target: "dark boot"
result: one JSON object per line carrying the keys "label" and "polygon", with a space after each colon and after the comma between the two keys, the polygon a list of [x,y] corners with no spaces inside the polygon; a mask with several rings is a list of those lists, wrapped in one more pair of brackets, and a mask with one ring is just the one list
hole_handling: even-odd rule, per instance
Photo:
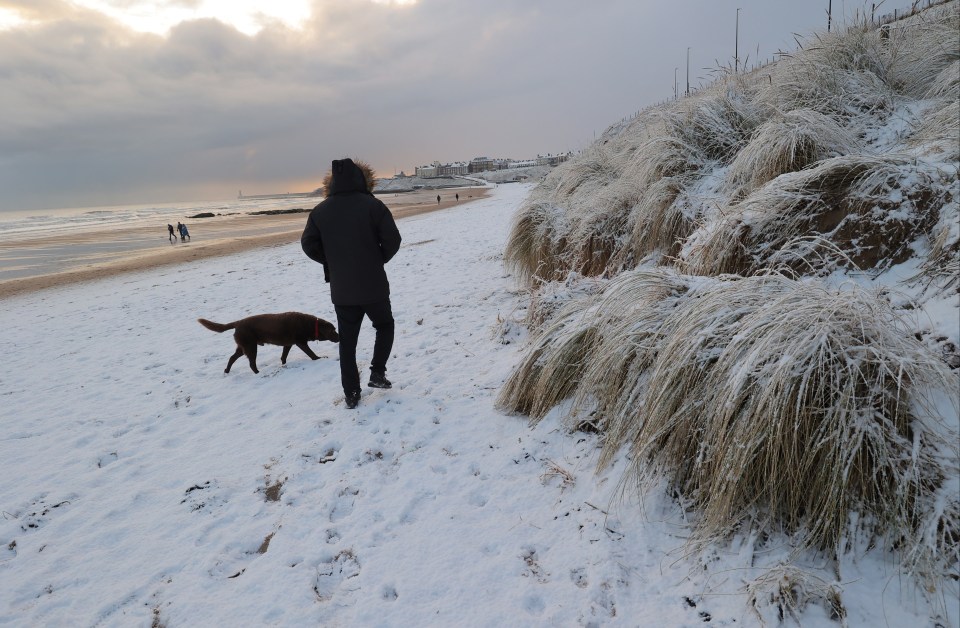
{"label": "dark boot", "polygon": [[384,373],[375,371],[372,371],[370,377],[368,384],[368,387],[384,389],[389,389],[392,387],[392,383],[386,378]]}
{"label": "dark boot", "polygon": [[361,395],[362,394],[358,391],[352,392],[345,393],[345,405],[347,409],[353,409],[357,407],[359,403]]}

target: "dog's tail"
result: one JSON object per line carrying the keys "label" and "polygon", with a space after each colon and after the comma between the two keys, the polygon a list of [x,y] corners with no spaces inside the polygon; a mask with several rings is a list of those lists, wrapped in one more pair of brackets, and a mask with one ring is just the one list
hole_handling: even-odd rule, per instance
{"label": "dog's tail", "polygon": [[213,331],[220,333],[234,328],[236,323],[222,324],[213,322],[199,317],[198,322],[205,327]]}

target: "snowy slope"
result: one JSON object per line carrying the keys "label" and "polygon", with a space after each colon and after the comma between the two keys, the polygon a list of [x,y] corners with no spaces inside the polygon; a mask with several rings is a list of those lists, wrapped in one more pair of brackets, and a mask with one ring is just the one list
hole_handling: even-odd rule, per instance
{"label": "snowy slope", "polygon": [[[597,437],[560,429],[556,411],[531,430],[523,417],[504,416],[493,409],[494,396],[519,356],[524,298],[500,263],[510,218],[530,189],[529,185],[499,187],[489,198],[439,213],[399,221],[405,244],[389,266],[398,336],[388,371],[394,390],[365,392],[359,409],[348,412],[342,404],[335,344],[312,343],[323,359],[313,362],[294,348],[285,368],[279,364],[280,347],[262,347],[257,376],[240,360],[228,376],[222,372],[234,345],[229,334],[217,335],[195,323],[198,316],[223,323],[256,313],[298,310],[335,320],[319,267],[301,253],[298,243],[7,299],[2,306],[0,436],[0,624],[14,626],[225,626],[281,625],[399,626],[754,625],[779,613],[760,589],[755,613],[745,585],[785,558],[789,548],[754,557],[748,548],[689,555],[681,509],[659,494],[646,495],[643,505],[616,485],[628,461],[622,456],[596,476]],[[863,551],[830,584],[842,589],[849,625],[925,626],[929,611],[887,558]],[[801,616],[803,626],[836,626],[823,606],[811,603]],[[372,328],[364,326],[358,353],[362,366],[372,349]]]}

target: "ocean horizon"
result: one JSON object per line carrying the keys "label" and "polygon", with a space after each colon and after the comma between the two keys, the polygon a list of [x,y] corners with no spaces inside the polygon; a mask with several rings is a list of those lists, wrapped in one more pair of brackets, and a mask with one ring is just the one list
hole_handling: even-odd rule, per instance
{"label": "ocean horizon", "polygon": [[9,242],[15,240],[133,227],[147,227],[152,224],[165,233],[167,223],[185,222],[198,213],[231,214],[246,214],[257,211],[311,208],[319,202],[320,196],[254,196],[223,200],[189,201],[85,207],[73,207],[36,210],[16,210],[0,212],[0,241]]}

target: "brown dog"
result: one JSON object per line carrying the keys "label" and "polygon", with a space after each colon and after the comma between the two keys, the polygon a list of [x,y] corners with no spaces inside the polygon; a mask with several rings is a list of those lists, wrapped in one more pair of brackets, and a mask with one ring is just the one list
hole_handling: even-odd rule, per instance
{"label": "brown dog", "polygon": [[289,352],[292,346],[297,346],[313,360],[320,359],[310,348],[307,343],[313,340],[327,340],[335,343],[339,342],[339,336],[333,324],[311,315],[297,312],[276,313],[251,316],[228,324],[220,324],[200,318],[198,322],[208,329],[221,333],[230,329],[235,329],[234,336],[237,346],[236,352],[229,358],[225,373],[229,373],[234,362],[242,355],[246,355],[253,373],[259,373],[256,364],[257,346],[267,344],[282,346],[281,364],[285,364]]}

